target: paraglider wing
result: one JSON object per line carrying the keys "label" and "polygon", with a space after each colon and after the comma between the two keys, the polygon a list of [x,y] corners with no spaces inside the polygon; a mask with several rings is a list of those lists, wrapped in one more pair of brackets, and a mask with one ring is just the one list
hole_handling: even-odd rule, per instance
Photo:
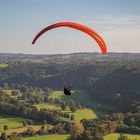
{"label": "paraglider wing", "polygon": [[92,29],[83,25],[77,23],[71,22],[61,22],[54,24],[47,27],[40,31],[35,37],[32,42],[32,44],[36,44],[35,43],[40,36],[46,32],[52,29],[65,26],[68,27],[76,29],[81,31],[87,34],[93,38],[97,43],[100,47],[102,54],[105,54],[107,50],[106,45],[104,41],[98,33]]}

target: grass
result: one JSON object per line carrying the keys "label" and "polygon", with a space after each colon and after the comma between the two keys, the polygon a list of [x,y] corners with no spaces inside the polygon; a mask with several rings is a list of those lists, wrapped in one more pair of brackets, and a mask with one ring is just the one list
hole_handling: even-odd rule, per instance
{"label": "grass", "polygon": [[22,123],[25,119],[17,117],[13,117],[4,115],[0,115],[0,132],[3,131],[3,127],[4,125],[8,125],[8,128],[11,129],[19,128],[23,127],[23,124]]}
{"label": "grass", "polygon": [[[41,136],[31,137],[20,139],[23,140],[66,140],[71,136],[67,134],[63,135],[53,135]],[[121,135],[117,133],[113,133],[115,134],[110,134],[104,137],[104,140],[118,140],[118,137]],[[137,139],[138,140],[140,139],[140,135],[135,135],[125,134],[123,135],[128,136],[129,139],[133,140]]]}
{"label": "grass", "polygon": [[98,112],[97,110],[98,115],[102,114],[106,113],[104,112],[99,111],[99,105],[101,109],[105,111],[105,110],[109,110],[112,111],[113,109],[113,111],[117,109],[111,106],[105,105],[107,104],[102,104],[97,102],[93,99],[91,98],[87,92],[83,90],[78,90],[80,91],[73,92],[75,93],[70,96],[63,96],[62,99],[67,100],[71,100],[77,102],[79,102],[89,107],[94,109],[95,112],[95,108],[98,108]]}
{"label": "grass", "polygon": [[78,90],[80,91],[75,91],[71,96],[67,96],[63,94],[63,91],[53,91],[53,93],[48,97],[50,98],[57,99],[57,98],[61,99],[65,101],[69,101],[80,102],[80,103],[85,105],[89,107],[90,109],[91,107],[94,112],[95,110],[97,115],[98,113],[98,116],[108,113],[112,111],[113,111],[113,112],[117,110],[117,108],[112,106],[107,106],[109,105],[99,103],[92,99],[87,92],[83,90]]}
{"label": "grass", "polygon": [[91,98],[87,93],[87,92],[83,90],[81,90],[73,92],[71,96],[68,96],[64,95],[63,91],[53,91],[53,93],[48,97],[54,99],[58,99],[58,98],[63,100],[66,101],[70,101],[79,102],[88,106],[93,107],[97,106],[97,102],[96,102],[92,99]]}
{"label": "grass", "polygon": [[73,114],[75,118],[75,121],[78,122],[79,122],[83,119],[93,119],[97,118],[96,112],[95,114],[91,109],[80,109],[82,110],[78,110],[75,112],[70,114]]}
{"label": "grass", "polygon": [[[8,125],[8,130],[6,130],[7,135],[11,134],[13,132],[21,133],[27,130],[29,126],[23,127],[23,121],[25,121],[27,120],[19,117],[14,117],[5,115],[1,115],[0,113],[0,133],[4,131],[3,128],[4,125]],[[40,129],[42,125],[38,124],[35,123],[37,122],[33,122],[37,125],[30,125],[30,128],[31,126],[34,130],[35,131],[39,130]],[[49,125],[50,128],[53,126]]]}
{"label": "grass", "polygon": [[83,119],[92,119],[97,118],[97,116],[95,112],[94,112],[90,109],[85,109],[87,108],[79,110],[78,110],[73,113],[71,112],[69,108],[67,108],[67,109],[63,111],[61,109],[62,108],[57,105],[53,104],[42,103],[35,106],[40,110],[42,108],[53,110],[60,110],[63,112],[64,112],[68,113],[72,115],[73,114],[75,116],[75,120],[78,122],[79,122]]}
{"label": "grass", "polygon": [[64,95],[63,91],[53,91],[53,93],[48,97],[54,99],[58,99],[58,98],[66,101],[70,101],[79,102],[83,104],[89,105],[93,107],[95,106],[95,103],[94,102],[85,91],[81,90],[82,91],[78,91],[72,92],[74,93],[70,96],[68,96]]}
{"label": "grass", "polygon": [[[88,104],[92,104],[93,107],[95,105],[93,101],[94,100],[91,100],[87,93],[83,91],[76,92],[72,92],[74,93],[70,96],[67,96],[63,94],[63,91],[54,91],[49,97],[49,98],[58,99],[58,98],[63,100],[66,101],[70,101],[79,102],[83,104],[90,103]],[[71,114],[72,116],[72,113],[75,117],[75,121],[79,122],[83,119],[92,119],[97,118],[97,117],[96,113],[92,110],[90,109],[86,109],[88,108],[78,110],[73,113],[71,112],[69,108],[68,108],[65,110],[61,112],[66,112]]]}
{"label": "grass", "polygon": [[49,98],[54,99],[59,99],[57,98],[61,99],[63,95],[64,95],[62,91],[53,91],[53,92],[49,97]]}
{"label": "grass", "polygon": [[39,109],[37,110],[44,109],[57,110],[61,110],[61,106],[60,108],[59,106],[54,104],[40,103],[41,104],[34,105]]}
{"label": "grass", "polygon": [[[121,135],[117,133],[113,133],[115,134],[110,134],[104,137],[104,140],[118,140],[118,137]],[[140,139],[140,135],[135,135],[125,134],[123,135],[128,137],[128,139],[133,140],[137,140],[135,139],[139,140]]]}
{"label": "grass", "polygon": [[20,139],[23,140],[66,140],[71,136],[67,134],[63,135],[59,135],[55,134],[57,135],[51,135],[43,136],[39,136],[26,138]]}
{"label": "grass", "polygon": [[93,119],[97,118],[97,114],[92,110],[88,108],[81,109],[76,111],[72,113],[68,107],[66,110],[62,111],[63,112],[69,113],[71,116],[73,114],[75,118],[75,121],[78,122],[79,122],[83,119]]}
{"label": "grass", "polygon": [[44,103],[42,104],[40,104],[36,105],[38,109],[45,108],[45,109],[56,110],[60,110],[63,112],[64,112],[68,113],[72,115],[73,114],[74,115],[75,119],[75,121],[79,122],[83,119],[92,119],[97,118],[97,117],[96,113],[91,110],[92,109],[88,109],[84,108],[86,109],[81,109],[76,111],[73,113],[71,112],[69,108],[67,108],[67,109],[63,111],[61,109],[62,108],[54,104],[50,104]]}
{"label": "grass", "polygon": [[0,64],[0,68],[4,68],[8,67],[8,64]]}
{"label": "grass", "polygon": [[14,132],[21,133],[25,132],[28,128],[28,127],[32,127],[34,131],[38,131],[41,127],[43,125],[32,125],[28,126],[19,128],[9,129],[6,131],[6,134],[9,135]]}
{"label": "grass", "polygon": [[5,89],[1,89],[3,90],[0,90],[1,91],[6,94],[10,95],[11,96],[13,90]]}
{"label": "grass", "polygon": [[[21,96],[21,93],[18,91],[20,90],[10,89],[4,89],[0,90],[1,91],[6,94],[16,99],[17,99],[18,96]],[[17,91],[20,93],[18,95],[12,95],[12,91]]]}

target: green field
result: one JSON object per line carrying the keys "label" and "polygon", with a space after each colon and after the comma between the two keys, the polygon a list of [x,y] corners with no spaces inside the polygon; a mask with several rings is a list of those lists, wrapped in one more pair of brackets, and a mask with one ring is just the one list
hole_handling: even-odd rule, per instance
{"label": "green field", "polygon": [[61,106],[60,108],[59,106],[54,104],[40,103],[41,104],[34,105],[39,109],[37,110],[44,109],[57,110],[61,110]]}
{"label": "green field", "polygon": [[[77,92],[72,92],[74,93],[70,96],[65,96],[63,93],[63,91],[55,91],[48,97],[51,98],[55,99],[57,98],[61,99],[65,101],[70,101],[79,102],[83,104],[83,103],[85,104],[87,103],[92,104],[93,107],[95,105],[93,101],[93,100],[90,99],[90,98],[87,93],[83,91]],[[80,120],[85,119],[92,119],[97,118],[97,116],[95,112],[93,110],[85,108],[85,109],[78,110],[73,113],[71,112],[69,108],[68,108],[65,110],[61,112],[66,112],[74,115],[75,116],[75,120],[78,122],[80,122]]]}
{"label": "green field", "polygon": [[20,139],[23,140],[66,140],[71,136],[67,134],[64,135],[54,135],[40,136],[32,137]]}
{"label": "green field", "polygon": [[85,119],[93,119],[97,117],[96,113],[91,110],[92,109],[88,109],[84,108],[86,109],[82,109],[75,111],[73,114],[68,107],[67,109],[63,111],[60,109],[62,108],[57,105],[53,104],[42,103],[35,106],[40,110],[41,108],[53,110],[60,110],[60,111],[68,113],[72,115],[72,113],[75,117],[75,120],[78,122],[80,122],[80,120]]}
{"label": "green field", "polygon": [[[113,133],[115,134],[110,134],[104,137],[104,140],[118,140],[118,137],[121,135],[117,133]],[[124,136],[126,136],[131,140],[140,140],[140,135],[136,135],[124,134]]]}
{"label": "green field", "polygon": [[[25,126],[27,127],[16,128],[12,129],[8,129],[6,132],[7,135],[9,135],[14,132],[21,133],[25,132],[29,127],[29,126]],[[31,128],[32,127],[34,131],[36,131],[40,130],[40,129],[42,125],[30,125]],[[51,127],[51,126],[50,125],[50,127]]]}
{"label": "green field", "polygon": [[53,91],[53,92],[49,97],[49,98],[56,99],[58,98],[61,99],[63,95],[64,95],[62,91]]}
{"label": "green field", "polygon": [[[0,133],[4,131],[3,128],[4,125],[8,125],[8,130],[6,130],[7,135],[8,134],[11,134],[13,132],[21,133],[27,130],[28,128],[28,126],[24,127],[23,126],[23,121],[25,121],[27,120],[19,117],[14,117],[5,115],[1,115],[0,113]],[[43,125],[39,124],[35,124],[37,123],[35,122],[34,121],[35,125],[30,125],[30,127],[31,127],[35,130],[33,131],[38,131],[41,127]],[[49,125],[50,128],[53,126]]]}
{"label": "green field", "polygon": [[53,98],[53,99],[57,98],[66,100],[70,100],[79,101],[80,100],[81,101],[85,101],[85,99],[88,100],[86,99],[91,100],[87,94],[85,93],[87,92],[85,92],[81,90],[82,91],[77,92],[79,91],[74,91],[76,92],[73,91],[71,96],[68,96],[64,95],[63,91],[53,91],[51,95],[50,94],[49,98]]}
{"label": "green field", "polygon": [[91,109],[92,107],[95,112],[96,110],[96,114],[101,115],[105,114],[112,111],[115,112],[113,111],[117,111],[117,109],[114,105],[114,108],[113,106],[109,106],[105,104],[101,104],[92,99],[91,98],[87,92],[83,90],[79,90],[79,91],[72,92],[74,93],[70,96],[67,96],[63,94],[63,91],[53,91],[51,95],[50,94],[49,98],[57,99],[57,98],[61,99],[65,101],[69,101],[80,102],[80,103],[90,107]]}
{"label": "green field", "polygon": [[19,128],[23,127],[23,124],[22,123],[25,119],[17,117],[12,117],[4,115],[0,115],[0,132],[3,131],[3,127],[4,125],[8,125],[8,128],[11,129]]}
{"label": "green field", "polygon": [[8,65],[9,64],[0,64],[0,68],[6,68]]}
{"label": "green field", "polygon": [[9,89],[11,90],[7,89],[4,89],[0,90],[1,91],[6,94],[11,95],[11,92],[14,90]]}
{"label": "green field", "polygon": [[79,102],[84,104],[89,105],[92,107],[93,107],[97,104],[95,103],[94,102],[89,96],[86,92],[81,90],[82,91],[77,91],[73,92],[71,96],[68,96],[64,95],[63,91],[53,91],[53,93],[48,97],[50,98],[57,99],[58,98],[66,101],[70,101]]}
{"label": "green field", "polygon": [[75,111],[77,112],[71,113],[69,114],[73,114],[75,117],[75,121],[79,122],[83,119],[93,119],[97,118],[97,117],[96,113],[89,109],[83,109],[79,110]]}
{"label": "green field", "polygon": [[[19,90],[11,89],[3,89],[1,90],[0,91],[1,91],[6,94],[7,94],[12,97],[16,99],[17,99],[18,96],[21,96],[21,94]],[[16,95],[12,95],[12,91],[18,91],[18,94]]]}

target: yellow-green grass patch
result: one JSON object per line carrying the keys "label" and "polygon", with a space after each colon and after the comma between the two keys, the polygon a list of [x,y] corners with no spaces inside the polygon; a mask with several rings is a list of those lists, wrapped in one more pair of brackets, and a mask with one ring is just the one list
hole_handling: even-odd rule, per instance
{"label": "yellow-green grass patch", "polygon": [[61,106],[60,108],[59,106],[55,104],[41,103],[36,105],[34,106],[36,106],[38,110],[43,109],[57,110],[61,110]]}
{"label": "yellow-green grass patch", "polygon": [[22,123],[25,119],[17,117],[6,116],[4,115],[0,115],[0,132],[3,131],[3,126],[6,125],[7,125],[9,129],[12,129],[19,128],[23,127],[23,123]]}
{"label": "yellow-green grass patch", "polygon": [[[120,134],[116,133],[112,133],[114,134],[110,134],[106,136],[104,136],[104,140],[118,140],[118,139],[120,136]],[[133,140],[137,140],[135,139],[140,140],[140,135],[133,135],[127,134],[123,134],[123,135],[128,137],[128,139]]]}
{"label": "yellow-green grass patch", "polygon": [[59,135],[55,134],[53,135],[41,136],[31,137],[20,139],[23,140],[66,140],[71,136],[67,134],[63,135]]}
{"label": "yellow-green grass patch", "polygon": [[76,91],[72,91],[72,95],[69,96],[65,95],[64,95],[63,91],[53,91],[51,95],[50,94],[49,98],[56,99],[61,99],[65,101],[70,101],[79,102],[83,104],[87,105],[91,107],[93,107],[97,106],[97,103],[92,99],[91,98],[87,93],[87,92],[83,90],[78,90],[80,91],[74,90]]}
{"label": "yellow-green grass patch", "polygon": [[[19,90],[15,89],[1,89],[0,91],[4,92],[3,93],[8,95],[16,99],[18,96],[21,96],[21,94]],[[16,95],[12,95],[12,91],[17,91],[19,93]]]}
{"label": "yellow-green grass patch", "polygon": [[[80,102],[80,103],[90,107],[91,108],[96,109],[96,110],[99,116],[100,115],[104,114],[108,111],[113,111],[117,110],[117,108],[113,106],[109,106],[105,104],[102,104],[97,102],[93,99],[90,96],[85,90],[76,90],[71,93],[73,94],[69,96],[65,95],[64,95],[63,91],[55,91],[49,96],[52,98],[57,98],[61,99],[65,101],[69,101]],[[100,110],[101,108],[101,112]]]}
{"label": "yellow-green grass patch", "polygon": [[9,64],[0,64],[0,68],[6,68],[8,65]]}
{"label": "yellow-green grass patch", "polygon": [[86,109],[81,109],[76,111],[72,113],[70,110],[71,109],[66,108],[68,109],[65,110],[61,112],[69,113],[71,116],[73,114],[75,118],[75,121],[78,122],[79,122],[83,119],[93,119],[97,118],[97,114],[94,112],[93,111],[93,110],[85,108]]}
{"label": "yellow-green grass patch", "polygon": [[11,95],[13,90],[9,89],[11,90],[7,89],[3,89],[1,90],[0,91],[1,91],[6,94]]}
{"label": "yellow-green grass patch", "polygon": [[29,126],[18,128],[10,129],[6,130],[6,134],[9,135],[14,132],[18,133],[22,133],[26,131],[29,127],[32,127],[34,131],[36,131],[40,130],[40,129],[42,125],[29,125]]}
{"label": "yellow-green grass patch", "polygon": [[80,109],[82,110],[78,110],[73,113],[70,113],[74,115],[75,119],[75,121],[79,122],[83,119],[93,119],[97,118],[97,116],[95,112],[94,112],[90,109]]}
{"label": "yellow-green grass patch", "polygon": [[49,97],[49,98],[54,99],[59,99],[57,98],[61,99],[64,94],[63,95],[63,91],[53,91],[53,92]]}

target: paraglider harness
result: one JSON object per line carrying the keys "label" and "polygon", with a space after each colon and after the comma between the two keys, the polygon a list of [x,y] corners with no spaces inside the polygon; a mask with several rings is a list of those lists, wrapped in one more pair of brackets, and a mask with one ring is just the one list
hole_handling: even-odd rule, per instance
{"label": "paraglider harness", "polygon": [[71,86],[65,86],[64,84],[64,94],[67,95],[71,95]]}

